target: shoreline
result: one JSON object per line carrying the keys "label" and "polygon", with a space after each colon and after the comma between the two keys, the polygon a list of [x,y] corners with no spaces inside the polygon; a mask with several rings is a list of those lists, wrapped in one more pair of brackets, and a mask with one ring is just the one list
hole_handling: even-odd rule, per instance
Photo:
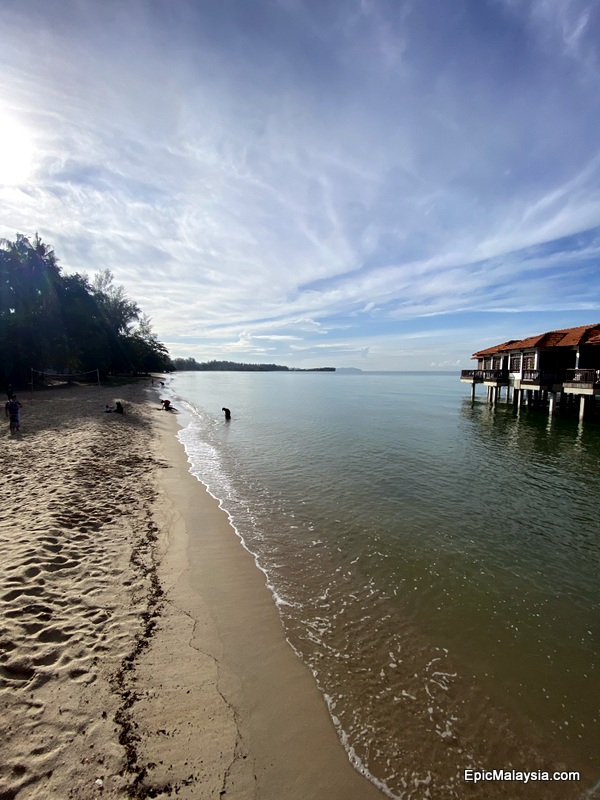
{"label": "shoreline", "polygon": [[218,674],[215,689],[226,706],[226,717],[237,726],[236,741],[228,743],[233,756],[223,787],[228,797],[260,797],[266,800],[320,797],[374,800],[384,795],[352,766],[333,725],[327,706],[310,672],[286,640],[284,630],[264,573],[259,569],[252,554],[244,546],[226,513],[200,480],[191,474],[184,446],[177,440],[177,419],[165,414],[160,420],[157,442],[173,469],[160,472],[159,480],[174,523],[167,527],[173,532],[159,572],[164,569],[164,582],[172,581],[167,594],[187,617],[196,621],[192,648],[212,659]]}
{"label": "shoreline", "polygon": [[[201,482],[189,472],[185,450],[176,437],[177,419],[161,411],[148,383],[109,388],[76,387],[23,396],[22,433],[5,439],[13,479],[3,482],[0,539],[5,557],[0,573],[2,620],[0,631],[0,733],[4,745],[0,767],[0,795],[21,800],[76,800],[156,797],[260,799],[322,797],[344,800],[375,800],[383,794],[350,764],[313,677],[288,644],[277,609],[262,573],[238,537],[227,516]],[[115,393],[124,401],[125,415],[103,414],[104,404],[115,401]]]}

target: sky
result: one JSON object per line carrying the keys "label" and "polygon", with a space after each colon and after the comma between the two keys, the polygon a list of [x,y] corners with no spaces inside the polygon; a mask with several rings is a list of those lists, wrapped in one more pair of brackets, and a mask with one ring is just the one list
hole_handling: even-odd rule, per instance
{"label": "sky", "polygon": [[458,369],[472,366],[471,353],[493,344],[553,329],[600,322],[600,4],[595,0],[52,0],[2,0],[0,7],[0,238],[36,234],[53,247],[64,271],[90,274],[108,268],[152,321],[154,331],[173,356],[284,364],[294,367],[355,367],[367,370]]}

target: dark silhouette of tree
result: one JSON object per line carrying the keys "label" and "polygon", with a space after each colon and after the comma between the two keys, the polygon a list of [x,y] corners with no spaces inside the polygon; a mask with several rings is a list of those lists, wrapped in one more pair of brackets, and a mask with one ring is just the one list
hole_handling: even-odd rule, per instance
{"label": "dark silhouette of tree", "polygon": [[167,349],[157,338],[156,334],[152,331],[150,318],[146,315],[142,314],[139,319],[137,327],[134,331],[126,336],[125,340],[131,354],[132,362],[136,364],[136,369],[143,372],[160,371],[173,368],[170,359]]}
{"label": "dark silhouette of tree", "polygon": [[233,371],[256,372],[335,372],[335,368],[331,367],[327,367],[306,369],[292,368],[285,366],[273,364],[254,364],[225,361],[212,360],[208,362],[197,362],[193,357],[187,358],[174,358],[171,365],[178,371]]}
{"label": "dark silhouette of tree", "polygon": [[133,356],[133,352],[129,344],[130,333],[132,326],[136,321],[141,313],[138,305],[127,297],[124,286],[114,286],[112,272],[108,269],[103,269],[95,275],[92,282],[92,290],[101,315],[108,339],[108,346],[110,354],[110,363],[112,370],[122,372],[136,372]]}
{"label": "dark silhouette of tree", "polygon": [[98,368],[105,375],[111,372],[142,372],[172,368],[168,352],[152,331],[149,318],[142,316],[139,306],[127,296],[124,287],[114,285],[112,272],[101,270],[91,283],[87,276],[79,274],[64,275],[52,248],[44,243],[36,233],[32,241],[18,233],[15,240],[0,239],[0,346],[3,356],[0,362],[0,378],[5,384],[22,385],[29,380],[31,368],[61,372],[80,372]]}
{"label": "dark silhouette of tree", "polygon": [[60,350],[63,343],[62,332],[58,329],[56,318],[59,308],[57,292],[60,281],[60,269],[53,250],[42,242],[37,233],[32,244],[27,237],[17,234],[16,241],[0,240],[0,344],[3,354],[3,367],[6,381],[8,375],[14,374],[15,380],[22,382],[23,376],[29,372],[31,366],[43,361],[50,353]]}
{"label": "dark silhouette of tree", "polygon": [[92,283],[93,291],[107,326],[117,335],[124,335],[129,333],[132,325],[139,319],[141,312],[138,305],[127,297],[124,285],[115,286],[113,282],[114,277],[110,269],[103,269],[94,276]]}

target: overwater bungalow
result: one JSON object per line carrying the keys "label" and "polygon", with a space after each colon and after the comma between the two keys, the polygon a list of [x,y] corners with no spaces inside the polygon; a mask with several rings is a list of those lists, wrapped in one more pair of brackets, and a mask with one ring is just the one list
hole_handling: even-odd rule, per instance
{"label": "overwater bungalow", "polygon": [[477,359],[477,369],[462,370],[460,381],[471,384],[473,400],[476,386],[482,384],[487,387],[488,402],[497,402],[504,388],[507,402],[511,399],[518,405],[525,401],[529,403],[548,403],[552,415],[557,398],[561,404],[575,401],[579,396],[579,416],[583,418],[587,399],[600,394],[600,323],[551,331],[519,340],[512,340],[483,349],[473,354],[472,358]]}

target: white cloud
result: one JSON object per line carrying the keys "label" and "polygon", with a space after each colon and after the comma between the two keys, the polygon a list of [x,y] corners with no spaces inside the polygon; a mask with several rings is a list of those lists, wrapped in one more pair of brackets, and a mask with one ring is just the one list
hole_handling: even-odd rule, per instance
{"label": "white cloud", "polygon": [[[587,230],[600,225],[597,82],[595,11],[584,1],[482,2],[474,12],[468,26],[457,26],[455,14],[429,19],[427,4],[368,2],[311,7],[301,2],[279,2],[249,30],[220,7],[182,2],[167,20],[159,20],[146,3],[63,3],[71,12],[62,26],[46,4],[25,0],[7,15],[0,36],[0,100],[32,135],[36,178],[0,191],[4,236],[37,231],[53,245],[65,269],[92,272],[108,266],[153,319],[159,337],[186,352],[200,339],[217,352],[288,355],[324,351],[317,343],[380,361],[402,359],[384,325],[398,332],[431,316],[459,316],[467,311],[594,310],[599,285],[589,264],[600,254]],[[581,235],[581,241],[549,247],[553,239]],[[559,55],[544,47],[553,36],[563,43]],[[30,37],[16,37],[26,19]],[[350,343],[335,340],[343,331]],[[460,327],[448,339],[464,335]]]}

